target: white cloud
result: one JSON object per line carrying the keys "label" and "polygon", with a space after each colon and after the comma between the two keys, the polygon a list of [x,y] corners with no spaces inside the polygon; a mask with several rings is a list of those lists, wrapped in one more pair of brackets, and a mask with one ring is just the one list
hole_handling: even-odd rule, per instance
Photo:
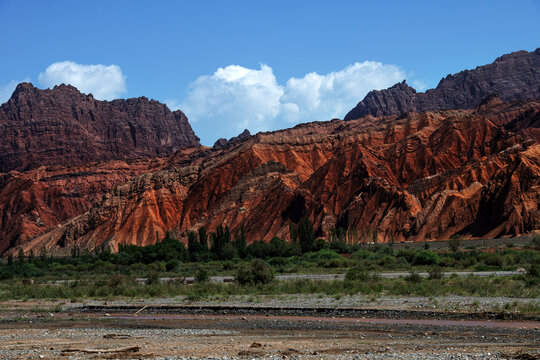
{"label": "white cloud", "polygon": [[126,92],[125,77],[122,73],[121,68],[116,65],[84,65],[69,61],[64,61],[51,64],[44,72],[39,75],[39,81],[42,86],[50,88],[63,83],[73,85],[79,90],[84,93],[92,93],[95,98],[101,100],[111,100],[117,98],[122,94]]}
{"label": "white cloud", "polygon": [[278,84],[271,67],[262,64],[259,70],[245,68],[237,65],[232,65],[219,69],[212,75],[201,76],[190,85],[184,100],[178,107],[174,101],[168,102],[171,107],[182,109],[188,117],[193,127],[203,144],[210,145],[219,137],[233,137],[247,127],[252,133],[288,127],[296,123],[331,119],[337,117],[341,118],[361,100],[370,90],[387,88],[406,78],[406,74],[400,67],[369,61],[351,65],[339,71],[326,74],[309,73],[302,78],[291,78],[283,85]]}
{"label": "white cloud", "polygon": [[328,120],[332,118],[342,118],[350,110],[370,91],[376,89],[384,89],[406,78],[406,73],[398,67],[393,65],[385,65],[379,62],[365,61],[366,62],[352,64],[339,71],[321,75],[314,73],[310,73],[301,78],[292,78],[288,80],[285,89],[285,93],[281,100],[283,104],[295,104],[299,110],[290,112],[284,109],[283,116],[287,120],[294,123],[321,120]]}
{"label": "white cloud", "polygon": [[0,105],[8,101],[10,98],[17,85],[21,82],[28,82],[30,78],[26,78],[25,80],[19,81],[12,80],[7,84],[3,86],[0,86]]}
{"label": "white cloud", "polygon": [[280,99],[284,92],[282,87],[278,85],[271,68],[262,64],[260,70],[253,70],[234,65],[223,68],[219,68],[212,76],[201,76],[195,82],[191,84],[186,98],[179,108],[186,113],[198,136],[202,136],[203,143],[210,144],[220,137],[232,137],[248,127],[251,131],[271,130],[271,122],[280,114]]}

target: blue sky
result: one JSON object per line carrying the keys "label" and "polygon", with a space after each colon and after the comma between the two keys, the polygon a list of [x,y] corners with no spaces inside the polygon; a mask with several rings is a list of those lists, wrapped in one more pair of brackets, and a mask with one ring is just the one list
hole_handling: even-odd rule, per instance
{"label": "blue sky", "polygon": [[159,1],[22,1],[0,0],[0,37],[2,52],[0,59],[0,102],[6,101],[16,82],[29,80],[42,89],[60,82],[71,82],[82,90],[106,99],[144,96],[165,102],[172,108],[183,109],[204,144],[212,144],[217,138],[234,136],[246,127],[253,132],[288,127],[300,122],[341,117],[371,89],[388,87],[403,78],[421,90],[435,86],[447,74],[489,63],[502,54],[522,49],[530,51],[540,46],[540,1],[282,1]]}

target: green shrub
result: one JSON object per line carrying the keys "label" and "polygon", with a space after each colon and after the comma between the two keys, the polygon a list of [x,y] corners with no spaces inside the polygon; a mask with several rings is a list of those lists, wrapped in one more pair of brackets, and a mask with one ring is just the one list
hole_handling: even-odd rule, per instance
{"label": "green shrub", "polygon": [[532,278],[540,279],[540,265],[536,264],[532,264],[527,273],[527,277],[528,276]]}
{"label": "green shrub", "polygon": [[13,279],[14,275],[14,273],[9,269],[2,269],[2,271],[0,271],[0,281],[3,280],[8,280]]}
{"label": "green shrub", "polygon": [[340,258],[335,258],[328,261],[325,261],[323,265],[326,268],[335,268],[344,267],[347,265],[347,261],[343,258],[339,259]]}
{"label": "green shrub", "polygon": [[241,260],[238,258],[236,258],[236,261],[228,260],[223,262],[222,266],[223,270],[233,270],[237,268],[237,263]]}
{"label": "green shrub", "polygon": [[456,260],[453,258],[448,256],[444,256],[440,258],[439,262],[439,266],[444,267],[454,267],[456,263]]}
{"label": "green shrub", "polygon": [[342,259],[343,257],[335,251],[327,249],[324,249],[317,252],[310,252],[306,253],[302,256],[302,260],[304,261],[313,262],[315,263],[321,261],[328,261],[332,259]]}
{"label": "green shrub", "polygon": [[287,258],[281,257],[276,257],[269,259],[268,263],[273,266],[283,266],[287,264]]}
{"label": "green shrub", "polygon": [[176,259],[172,259],[166,262],[165,268],[167,272],[171,272],[179,268],[181,263]]}
{"label": "green shrub", "polygon": [[313,250],[315,251],[319,251],[328,247],[328,246],[327,242],[323,239],[316,239],[313,245]]}
{"label": "green shrub", "polygon": [[149,264],[148,267],[149,271],[158,272],[164,272],[167,270],[166,265],[167,264],[163,261],[156,261],[156,262]]}
{"label": "green shrub", "polygon": [[443,274],[440,268],[441,267],[431,267],[429,271],[429,279],[441,279],[443,278]]}
{"label": "green shrub", "polygon": [[451,251],[456,252],[461,248],[463,238],[461,235],[457,234],[456,234],[452,236],[448,242],[448,245]]}
{"label": "green shrub", "polygon": [[504,261],[500,254],[496,253],[490,253],[485,255],[483,261],[485,265],[495,267],[502,267],[504,263]]}
{"label": "green shrub", "polygon": [[208,281],[210,279],[210,275],[208,271],[205,267],[199,267],[196,273],[195,274],[195,281],[199,283],[203,283]]}
{"label": "green shrub", "polygon": [[361,260],[368,259],[374,255],[374,253],[366,249],[360,249],[353,253],[350,258],[354,260]]}
{"label": "green shrub", "polygon": [[252,284],[266,284],[272,281],[274,277],[274,274],[272,268],[266,264],[267,263],[260,259],[254,259],[251,263],[247,264],[243,264],[239,268],[236,275],[236,280],[239,284],[243,285]]}
{"label": "green shrub", "polygon": [[422,281],[422,277],[417,273],[416,272],[412,272],[407,276],[405,278],[406,281],[412,283],[419,283]]}
{"label": "green shrub", "polygon": [[114,290],[126,285],[129,283],[133,283],[132,279],[125,275],[119,274],[115,274],[110,277],[110,278],[108,282],[108,287]]}
{"label": "green shrub", "polygon": [[407,249],[400,249],[398,252],[396,256],[398,259],[401,258],[405,259],[409,264],[413,264],[414,261],[417,253],[415,250],[409,249],[405,248]]}
{"label": "green shrub", "polygon": [[346,281],[367,281],[370,277],[369,273],[367,272],[365,268],[361,267],[355,267],[353,268],[352,268],[346,273],[345,278]]}
{"label": "green shrub", "polygon": [[154,271],[149,271],[146,277],[146,284],[149,285],[154,285],[159,283],[159,275],[158,273]]}
{"label": "green shrub", "polygon": [[428,250],[422,250],[418,252],[417,252],[415,256],[413,261],[413,265],[434,265],[438,264],[439,260],[437,254],[432,251]]}
{"label": "green shrub", "polygon": [[390,255],[385,255],[377,261],[378,265],[382,267],[394,267],[397,263],[397,261],[395,257]]}

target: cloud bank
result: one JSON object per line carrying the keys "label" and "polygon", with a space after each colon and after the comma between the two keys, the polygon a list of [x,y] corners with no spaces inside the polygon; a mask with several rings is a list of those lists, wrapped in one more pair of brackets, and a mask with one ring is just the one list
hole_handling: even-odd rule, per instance
{"label": "cloud bank", "polygon": [[41,86],[51,88],[62,83],[73,85],[79,90],[84,93],[92,93],[95,98],[101,100],[110,100],[115,99],[126,92],[125,78],[119,66],[113,65],[108,66],[99,64],[95,65],[84,65],[69,61],[64,61],[51,64],[44,72],[40,73],[38,79]]}
{"label": "cloud bank", "polygon": [[289,127],[297,123],[332,119],[337,117],[341,118],[369,92],[374,89],[384,89],[406,78],[406,72],[394,65],[386,65],[372,60],[350,65],[339,71],[324,74],[310,73],[301,78],[291,78],[283,85],[278,83],[271,67],[262,64],[258,70],[235,65],[217,69],[213,75],[201,76],[190,85],[183,103],[178,106],[169,101],[170,107],[182,109],[188,116],[193,127],[203,144],[210,145],[219,137],[233,137],[248,127],[251,133]]}

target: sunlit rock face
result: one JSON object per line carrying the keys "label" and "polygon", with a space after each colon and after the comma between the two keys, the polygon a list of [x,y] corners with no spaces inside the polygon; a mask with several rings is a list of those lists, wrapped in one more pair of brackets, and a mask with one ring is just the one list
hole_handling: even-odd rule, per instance
{"label": "sunlit rock face", "polygon": [[307,216],[312,219],[318,236],[326,236],[330,229],[340,226],[350,229],[351,241],[409,241],[442,239],[460,232],[473,238],[523,234],[538,227],[540,196],[540,146],[526,135],[507,130],[505,126],[540,112],[540,104],[534,101],[520,104],[491,100],[474,109],[438,111],[383,117],[368,116],[350,121],[337,120],[304,124],[285,130],[248,136],[222,147],[206,148],[171,156],[141,172],[105,193],[87,209],[82,205],[79,215],[19,244],[26,250],[47,247],[56,252],[66,252],[75,245],[90,249],[104,242],[115,250],[120,243],[151,244],[170,230],[184,240],[188,230],[204,226],[211,232],[220,224],[227,224],[233,232],[244,227],[249,241],[271,239],[274,235],[289,239],[289,224]]}

